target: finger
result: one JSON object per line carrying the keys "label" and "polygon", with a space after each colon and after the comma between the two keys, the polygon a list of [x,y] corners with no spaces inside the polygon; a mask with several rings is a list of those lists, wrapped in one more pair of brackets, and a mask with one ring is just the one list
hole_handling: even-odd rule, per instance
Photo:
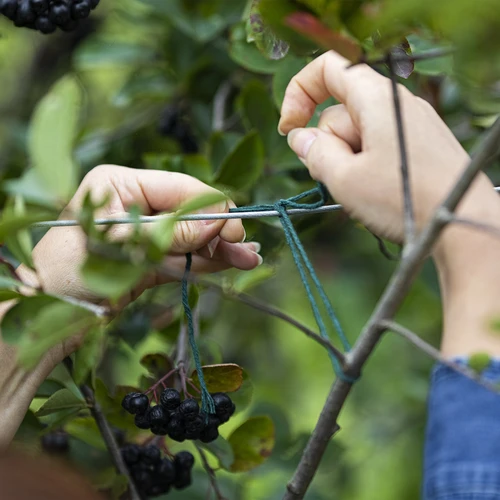
{"label": "finger", "polygon": [[354,124],[344,104],[340,104],[329,107],[321,113],[320,119],[318,124],[318,128],[323,131],[332,133],[347,143],[355,153],[360,152],[362,147],[361,137],[358,130]]}
{"label": "finger", "polygon": [[[246,233],[241,219],[229,219],[225,223],[220,232],[219,236],[224,240],[231,243],[240,243],[244,241],[246,237]],[[232,200],[228,200],[228,208],[235,208],[236,206]]]}
{"label": "finger", "polygon": [[342,190],[342,184],[349,173],[349,169],[354,167],[358,163],[356,160],[360,155],[353,152],[349,144],[340,138],[333,134],[325,132],[315,128],[308,128],[304,129],[295,129],[289,134],[288,139],[290,146],[307,167],[312,177],[326,185],[335,198],[337,193]]}
{"label": "finger", "polygon": [[281,111],[281,119],[278,127],[281,133],[288,134],[292,129],[306,126],[313,115],[317,106],[332,96],[345,105],[355,124],[360,128],[361,122],[361,110],[366,106],[378,106],[376,95],[388,80],[366,65],[362,64],[349,68],[350,62],[335,52],[329,51],[311,62],[293,78],[287,88]]}

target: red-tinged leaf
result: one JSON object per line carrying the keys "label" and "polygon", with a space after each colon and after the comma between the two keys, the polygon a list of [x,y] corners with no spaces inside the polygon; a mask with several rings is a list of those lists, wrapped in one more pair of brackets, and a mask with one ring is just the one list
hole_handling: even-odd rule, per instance
{"label": "red-tinged leaf", "polygon": [[288,16],[285,21],[285,24],[301,34],[312,40],[321,46],[327,49],[332,49],[353,62],[359,60],[362,54],[361,47],[357,42],[343,34],[333,31],[311,14],[303,12],[297,12]]}
{"label": "red-tinged leaf", "polygon": [[[206,384],[210,393],[221,392],[233,392],[238,390],[241,386],[243,382],[243,371],[241,367],[236,364],[220,364],[216,365],[208,365],[203,367],[203,373]],[[192,375],[192,382],[200,389],[198,374],[195,370]]]}

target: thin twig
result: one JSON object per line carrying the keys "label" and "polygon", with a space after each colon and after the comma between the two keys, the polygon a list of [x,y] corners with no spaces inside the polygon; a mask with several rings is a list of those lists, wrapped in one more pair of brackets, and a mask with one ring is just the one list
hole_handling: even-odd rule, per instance
{"label": "thin twig", "polygon": [[110,454],[113,463],[119,474],[127,477],[128,481],[129,494],[130,500],[141,500],[141,498],[130,475],[126,465],[122,458],[120,450],[107,420],[98,402],[96,401],[94,393],[90,387],[84,385],[80,389],[89,404],[91,413],[95,421],[101,435]]}
{"label": "thin twig", "polygon": [[[342,366],[346,363],[344,354],[328,341],[292,317],[277,308],[255,298],[247,294],[228,289],[221,285],[215,282],[199,278],[192,273],[186,277],[190,282],[201,285],[208,288],[215,289],[221,292],[226,298],[243,303],[255,309],[282,320],[288,323],[304,333],[307,336],[324,347],[336,357]],[[176,269],[163,265],[159,272],[176,279],[181,279],[184,275]]]}
{"label": "thin twig", "polygon": [[385,329],[397,333],[434,360],[467,377],[473,380],[482,386],[498,394],[498,387],[484,379],[475,371],[468,368],[458,363],[452,361],[442,356],[440,351],[425,341],[412,331],[405,327],[393,321],[384,320],[380,324],[380,326]]}
{"label": "thin twig", "polygon": [[[352,377],[359,376],[364,365],[378,343],[384,330],[380,323],[392,318],[405,298],[424,261],[447,222],[440,217],[441,212],[453,212],[478,173],[492,161],[500,140],[500,117],[487,133],[477,153],[472,159],[444,201],[416,240],[407,247],[402,259],[371,316],[362,331],[351,352],[346,355],[346,366],[343,373]],[[351,383],[337,378],[331,389],[315,428],[309,440],[283,498],[285,500],[299,500],[303,499],[319,465],[340,412],[352,387]]]}
{"label": "thin twig", "polygon": [[216,500],[228,500],[222,493],[219,487],[216,476],[215,471],[211,467],[208,462],[208,460],[204,451],[197,443],[196,446],[197,450],[199,453],[202,461],[203,467],[207,473],[210,481],[211,486],[216,496]]}
{"label": "thin twig", "polygon": [[390,73],[390,77],[392,89],[394,108],[397,130],[398,142],[400,153],[400,163],[404,201],[404,213],[405,239],[406,243],[412,242],[415,235],[415,228],[412,196],[411,192],[409,166],[404,129],[404,125],[398,86],[394,65],[394,55],[390,52],[387,57]]}
{"label": "thin twig", "polygon": [[[452,55],[454,53],[455,49],[451,47],[439,48],[429,50],[421,53],[411,54],[393,54],[393,62],[400,62],[411,61],[415,62],[448,56]],[[385,56],[378,59],[370,60],[363,58],[360,60],[351,64],[347,69],[362,64],[367,64],[371,66],[387,64],[387,57]]]}
{"label": "thin twig", "polygon": [[215,95],[213,105],[213,111],[212,128],[214,132],[223,131],[225,126],[225,111],[228,98],[229,98],[232,86],[230,81],[226,80],[219,87]]}

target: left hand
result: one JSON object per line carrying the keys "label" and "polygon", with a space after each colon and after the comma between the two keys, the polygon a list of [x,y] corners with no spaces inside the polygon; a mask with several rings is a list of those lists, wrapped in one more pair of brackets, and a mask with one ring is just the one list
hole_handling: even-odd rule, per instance
{"label": "left hand", "polygon": [[[79,212],[86,194],[90,192],[94,202],[102,201],[107,194],[110,198],[109,203],[95,215],[101,218],[114,217],[125,217],[129,208],[134,205],[140,207],[144,215],[151,215],[167,211],[174,211],[191,199],[217,191],[193,177],[183,174],[152,170],[139,170],[112,165],[102,165],[93,169],[83,180],[65,212],[72,217]],[[258,266],[263,261],[258,252],[261,246],[256,243],[243,243],[246,234],[240,219],[209,221],[181,221],[176,224],[172,245],[165,259],[165,266],[181,274],[185,265],[185,253],[193,252],[192,271],[196,273],[218,272],[233,267],[247,271]],[[79,270],[85,259],[85,236],[80,227],[50,229],[34,249],[33,258],[37,272],[36,276],[22,265],[19,274],[30,284],[39,285],[48,293],[69,296],[82,300],[98,302],[99,298],[86,288],[81,278]],[[175,280],[164,275],[149,275],[119,303],[123,306],[135,299],[147,288]],[[118,240],[124,237],[130,229],[130,225],[115,225],[111,231],[112,238]],[[206,212],[227,212],[233,202],[222,202],[220,207],[207,207]]]}

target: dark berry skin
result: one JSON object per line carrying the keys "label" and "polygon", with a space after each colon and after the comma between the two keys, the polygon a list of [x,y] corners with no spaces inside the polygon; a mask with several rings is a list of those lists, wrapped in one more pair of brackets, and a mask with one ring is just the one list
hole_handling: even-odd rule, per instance
{"label": "dark berry skin", "polygon": [[156,425],[151,427],[151,431],[153,434],[158,435],[164,436],[168,434],[168,427],[165,425]]}
{"label": "dark berry skin", "polygon": [[216,393],[211,395],[214,401],[216,413],[217,417],[220,419],[221,423],[226,423],[235,412],[235,405],[227,394],[223,393]]}
{"label": "dark berry skin", "polygon": [[94,9],[99,5],[100,1],[101,0],[90,0],[90,3],[91,9]]}
{"label": "dark berry skin", "polygon": [[58,25],[62,25],[70,21],[70,12],[68,6],[64,4],[55,4],[50,8],[49,15],[49,19],[54,23]]}
{"label": "dark berry skin", "polygon": [[47,434],[42,437],[41,443],[44,450],[51,453],[63,453],[69,450],[69,444],[68,435],[64,432],[54,432],[56,433]]}
{"label": "dark berry skin", "polygon": [[16,26],[21,27],[29,25],[35,22],[36,16],[32,9],[30,5],[29,0],[22,0],[18,6],[16,15],[14,23]]}
{"label": "dark berry skin", "polygon": [[218,426],[206,426],[202,431],[199,436],[199,440],[204,443],[209,443],[215,441],[219,436]]}
{"label": "dark berry skin", "polygon": [[30,4],[32,9],[36,14],[40,14],[46,12],[48,8],[49,4],[49,0],[30,0]]}
{"label": "dark berry skin", "polygon": [[78,22],[71,20],[59,26],[62,31],[69,32],[74,31],[78,26]]}
{"label": "dark berry skin", "polygon": [[190,486],[192,481],[191,476],[191,470],[187,469],[182,469],[177,473],[176,478],[174,482],[174,487],[179,490],[184,489]]}
{"label": "dark berry skin", "polygon": [[149,401],[148,397],[144,394],[139,394],[139,395],[131,398],[128,404],[129,412],[133,414],[142,414],[146,412],[149,406]]}
{"label": "dark berry skin", "polygon": [[71,9],[71,16],[73,20],[78,20],[86,18],[90,15],[91,9],[90,3],[85,0],[81,0],[80,2],[73,5]]}
{"label": "dark berry skin", "polygon": [[156,465],[161,463],[162,458],[160,449],[153,445],[151,445],[146,447],[141,450],[141,461],[148,465]]}
{"label": "dark berry skin", "polygon": [[17,8],[18,8],[18,4],[17,0],[0,0],[0,12],[8,18],[8,19],[13,20],[16,18]]}
{"label": "dark berry skin", "polygon": [[191,419],[185,423],[186,434],[186,438],[191,440],[198,439],[202,430],[204,429],[205,425],[205,419],[201,415],[197,415],[194,419]]}
{"label": "dark berry skin", "polygon": [[184,400],[180,405],[177,412],[185,418],[196,417],[199,413],[199,407],[198,402],[194,399],[190,398]]}
{"label": "dark berry skin", "polygon": [[134,422],[136,426],[140,429],[149,429],[151,428],[151,424],[149,416],[149,411],[145,412],[147,413],[141,414],[137,414],[135,417]]}
{"label": "dark berry skin", "polygon": [[162,406],[158,405],[157,406],[151,407],[148,413],[151,426],[167,426],[169,418],[167,413]]}
{"label": "dark berry skin", "polygon": [[195,461],[194,457],[190,452],[186,451],[182,451],[175,455],[174,462],[175,467],[176,465],[176,471],[177,469],[178,468],[187,469],[191,469],[193,466]]}
{"label": "dark berry skin", "polygon": [[41,16],[37,18],[35,22],[35,26],[37,30],[44,34],[49,34],[54,32],[57,28],[57,26],[46,16]]}
{"label": "dark berry skin", "polygon": [[164,483],[171,484],[175,479],[175,467],[173,463],[168,458],[164,458],[161,462],[155,469],[155,474],[161,478],[161,482]]}
{"label": "dark berry skin", "polygon": [[160,397],[160,403],[165,410],[172,411],[177,409],[181,403],[181,398],[179,393],[176,389],[166,388],[162,393]]}
{"label": "dark berry skin", "polygon": [[177,415],[171,418],[167,427],[169,437],[175,441],[182,442],[186,439],[184,423]]}
{"label": "dark berry skin", "polygon": [[122,448],[121,451],[122,457],[124,461],[127,465],[133,465],[138,463],[140,459],[141,451],[139,446],[133,444],[129,444]]}
{"label": "dark berry skin", "polygon": [[130,393],[126,394],[122,400],[121,405],[127,412],[130,412],[130,403],[131,399],[141,395],[141,393],[136,393]]}
{"label": "dark berry skin", "polygon": [[152,474],[148,471],[141,471],[136,475],[135,480],[136,483],[138,487],[141,491],[146,491],[150,488],[151,488],[153,477],[152,479]]}

